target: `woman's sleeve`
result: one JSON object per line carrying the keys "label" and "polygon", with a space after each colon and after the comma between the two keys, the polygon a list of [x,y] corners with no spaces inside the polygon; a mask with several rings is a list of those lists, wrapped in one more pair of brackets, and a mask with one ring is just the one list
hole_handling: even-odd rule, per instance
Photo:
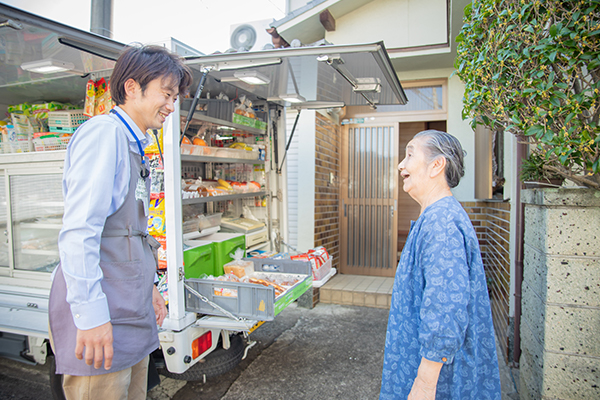
{"label": "woman's sleeve", "polygon": [[469,270],[464,235],[458,228],[457,223],[442,209],[437,213],[433,213],[424,226],[428,227],[421,231],[420,250],[418,258],[420,266],[423,270],[424,286],[420,309],[419,340],[421,346],[420,355],[429,360],[446,364],[451,363],[457,351],[462,346],[469,321],[467,309],[470,293]]}

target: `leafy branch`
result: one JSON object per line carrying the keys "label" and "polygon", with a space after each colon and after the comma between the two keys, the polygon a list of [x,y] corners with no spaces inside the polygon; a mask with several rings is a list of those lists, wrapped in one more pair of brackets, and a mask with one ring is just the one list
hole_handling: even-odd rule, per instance
{"label": "leafy branch", "polygon": [[493,129],[500,128],[529,138],[531,152],[544,158],[544,169],[575,181],[600,190],[600,0],[547,0],[543,1],[507,0],[475,0],[465,8],[465,22],[459,35],[456,64],[457,74],[465,84],[463,118],[471,118],[473,127],[481,122]]}

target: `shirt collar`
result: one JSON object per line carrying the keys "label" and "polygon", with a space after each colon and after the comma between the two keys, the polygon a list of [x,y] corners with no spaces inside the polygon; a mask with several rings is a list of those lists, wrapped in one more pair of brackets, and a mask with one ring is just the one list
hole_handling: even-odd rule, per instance
{"label": "shirt collar", "polygon": [[[128,114],[124,110],[118,106],[113,107],[123,118],[131,128],[133,132],[140,141],[143,149],[152,141],[150,135],[146,132],[142,132],[141,130]],[[129,140],[131,143],[135,143],[136,141],[134,137],[132,137],[131,133],[127,127],[124,127]],[[117,116],[113,116],[121,123],[122,123],[120,119],[119,120]]]}

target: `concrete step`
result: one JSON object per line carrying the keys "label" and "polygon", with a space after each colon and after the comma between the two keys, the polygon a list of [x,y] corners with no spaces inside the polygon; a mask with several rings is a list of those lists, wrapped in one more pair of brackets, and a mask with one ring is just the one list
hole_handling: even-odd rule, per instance
{"label": "concrete step", "polygon": [[356,275],[338,274],[320,288],[320,302],[334,304],[352,305],[379,308],[389,308],[391,300],[394,278]]}

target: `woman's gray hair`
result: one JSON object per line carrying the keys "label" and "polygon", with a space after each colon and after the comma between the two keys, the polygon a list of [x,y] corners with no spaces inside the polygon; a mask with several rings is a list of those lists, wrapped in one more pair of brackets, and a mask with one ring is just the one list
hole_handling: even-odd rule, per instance
{"label": "woman's gray hair", "polygon": [[425,145],[429,158],[429,162],[442,155],[446,160],[445,174],[446,180],[450,188],[454,188],[459,184],[460,180],[464,175],[464,157],[466,154],[457,138],[450,134],[445,132],[434,130],[425,130],[415,135],[414,138],[420,137],[425,139]]}

